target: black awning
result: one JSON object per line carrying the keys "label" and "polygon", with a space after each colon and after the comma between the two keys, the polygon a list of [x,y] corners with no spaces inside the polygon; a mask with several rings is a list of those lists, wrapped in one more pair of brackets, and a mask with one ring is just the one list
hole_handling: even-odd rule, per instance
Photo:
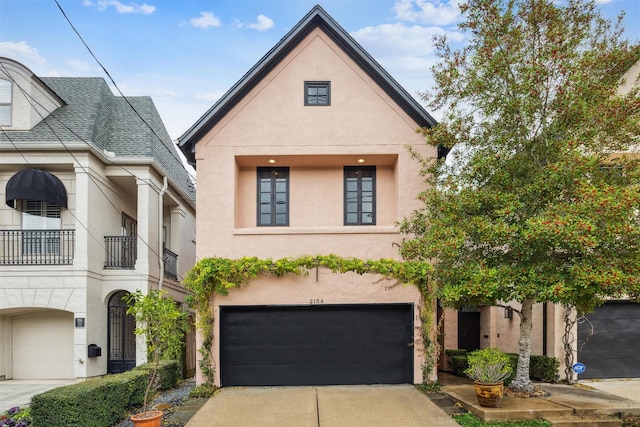
{"label": "black awning", "polygon": [[37,169],[26,169],[17,173],[8,180],[6,187],[6,204],[15,209],[14,200],[21,199],[43,201],[67,208],[67,192],[62,182],[57,177],[46,171]]}

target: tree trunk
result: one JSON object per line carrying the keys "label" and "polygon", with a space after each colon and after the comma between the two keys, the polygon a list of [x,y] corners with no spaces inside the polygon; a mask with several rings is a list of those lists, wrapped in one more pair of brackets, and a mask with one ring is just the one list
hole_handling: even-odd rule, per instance
{"label": "tree trunk", "polygon": [[529,376],[531,348],[532,315],[533,313],[533,300],[529,299],[525,299],[522,303],[522,307],[519,314],[520,318],[519,354],[515,379],[510,383],[509,388],[518,392],[533,392],[534,388]]}

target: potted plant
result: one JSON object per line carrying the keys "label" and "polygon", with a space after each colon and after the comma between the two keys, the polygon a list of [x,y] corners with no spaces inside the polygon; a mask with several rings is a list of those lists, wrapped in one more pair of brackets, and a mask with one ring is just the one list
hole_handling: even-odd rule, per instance
{"label": "potted plant", "polygon": [[130,417],[134,426],[161,427],[162,411],[153,410],[147,411],[148,395],[155,383],[160,362],[162,357],[171,356],[176,357],[182,352],[183,333],[188,329],[187,313],[181,311],[172,299],[165,297],[166,292],[159,290],[150,290],[146,295],[139,290],[124,297],[129,306],[127,313],[133,316],[136,321],[135,335],[144,336],[146,340],[148,354],[151,359],[153,366],[144,397],[143,411]]}
{"label": "potted plant", "polygon": [[504,393],[504,382],[512,373],[508,355],[496,348],[487,348],[474,351],[468,354],[468,367],[465,371],[465,374],[474,380],[476,395],[480,405],[486,407],[499,407]]}

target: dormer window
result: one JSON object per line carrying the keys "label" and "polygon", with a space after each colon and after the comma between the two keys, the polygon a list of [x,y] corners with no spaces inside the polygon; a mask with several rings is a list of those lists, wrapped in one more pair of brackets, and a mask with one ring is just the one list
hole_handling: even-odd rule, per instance
{"label": "dormer window", "polygon": [[0,79],[0,126],[11,126],[12,118],[12,85],[11,81],[4,79]]}
{"label": "dormer window", "polygon": [[325,81],[323,82],[305,82],[305,97],[304,106],[330,106],[330,82]]}

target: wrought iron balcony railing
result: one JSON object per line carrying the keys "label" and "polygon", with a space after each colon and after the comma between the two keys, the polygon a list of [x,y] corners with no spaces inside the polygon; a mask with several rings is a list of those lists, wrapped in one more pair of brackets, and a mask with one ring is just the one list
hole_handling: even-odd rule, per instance
{"label": "wrought iron balcony railing", "polygon": [[73,264],[75,245],[75,230],[68,229],[62,230],[0,230],[0,265],[68,265]]}
{"label": "wrought iron balcony railing", "polygon": [[178,280],[177,271],[177,259],[178,255],[166,248],[163,249],[164,271],[164,276],[174,280]]}
{"label": "wrought iron balcony railing", "polygon": [[135,265],[137,257],[137,236],[105,236],[106,257],[104,267],[106,269],[135,269]]}
{"label": "wrought iron balcony railing", "polygon": [[[135,269],[137,257],[137,236],[105,236],[106,259],[104,266],[105,269]],[[164,276],[174,280],[178,280],[177,271],[177,259],[178,255],[165,247],[163,250]]]}

